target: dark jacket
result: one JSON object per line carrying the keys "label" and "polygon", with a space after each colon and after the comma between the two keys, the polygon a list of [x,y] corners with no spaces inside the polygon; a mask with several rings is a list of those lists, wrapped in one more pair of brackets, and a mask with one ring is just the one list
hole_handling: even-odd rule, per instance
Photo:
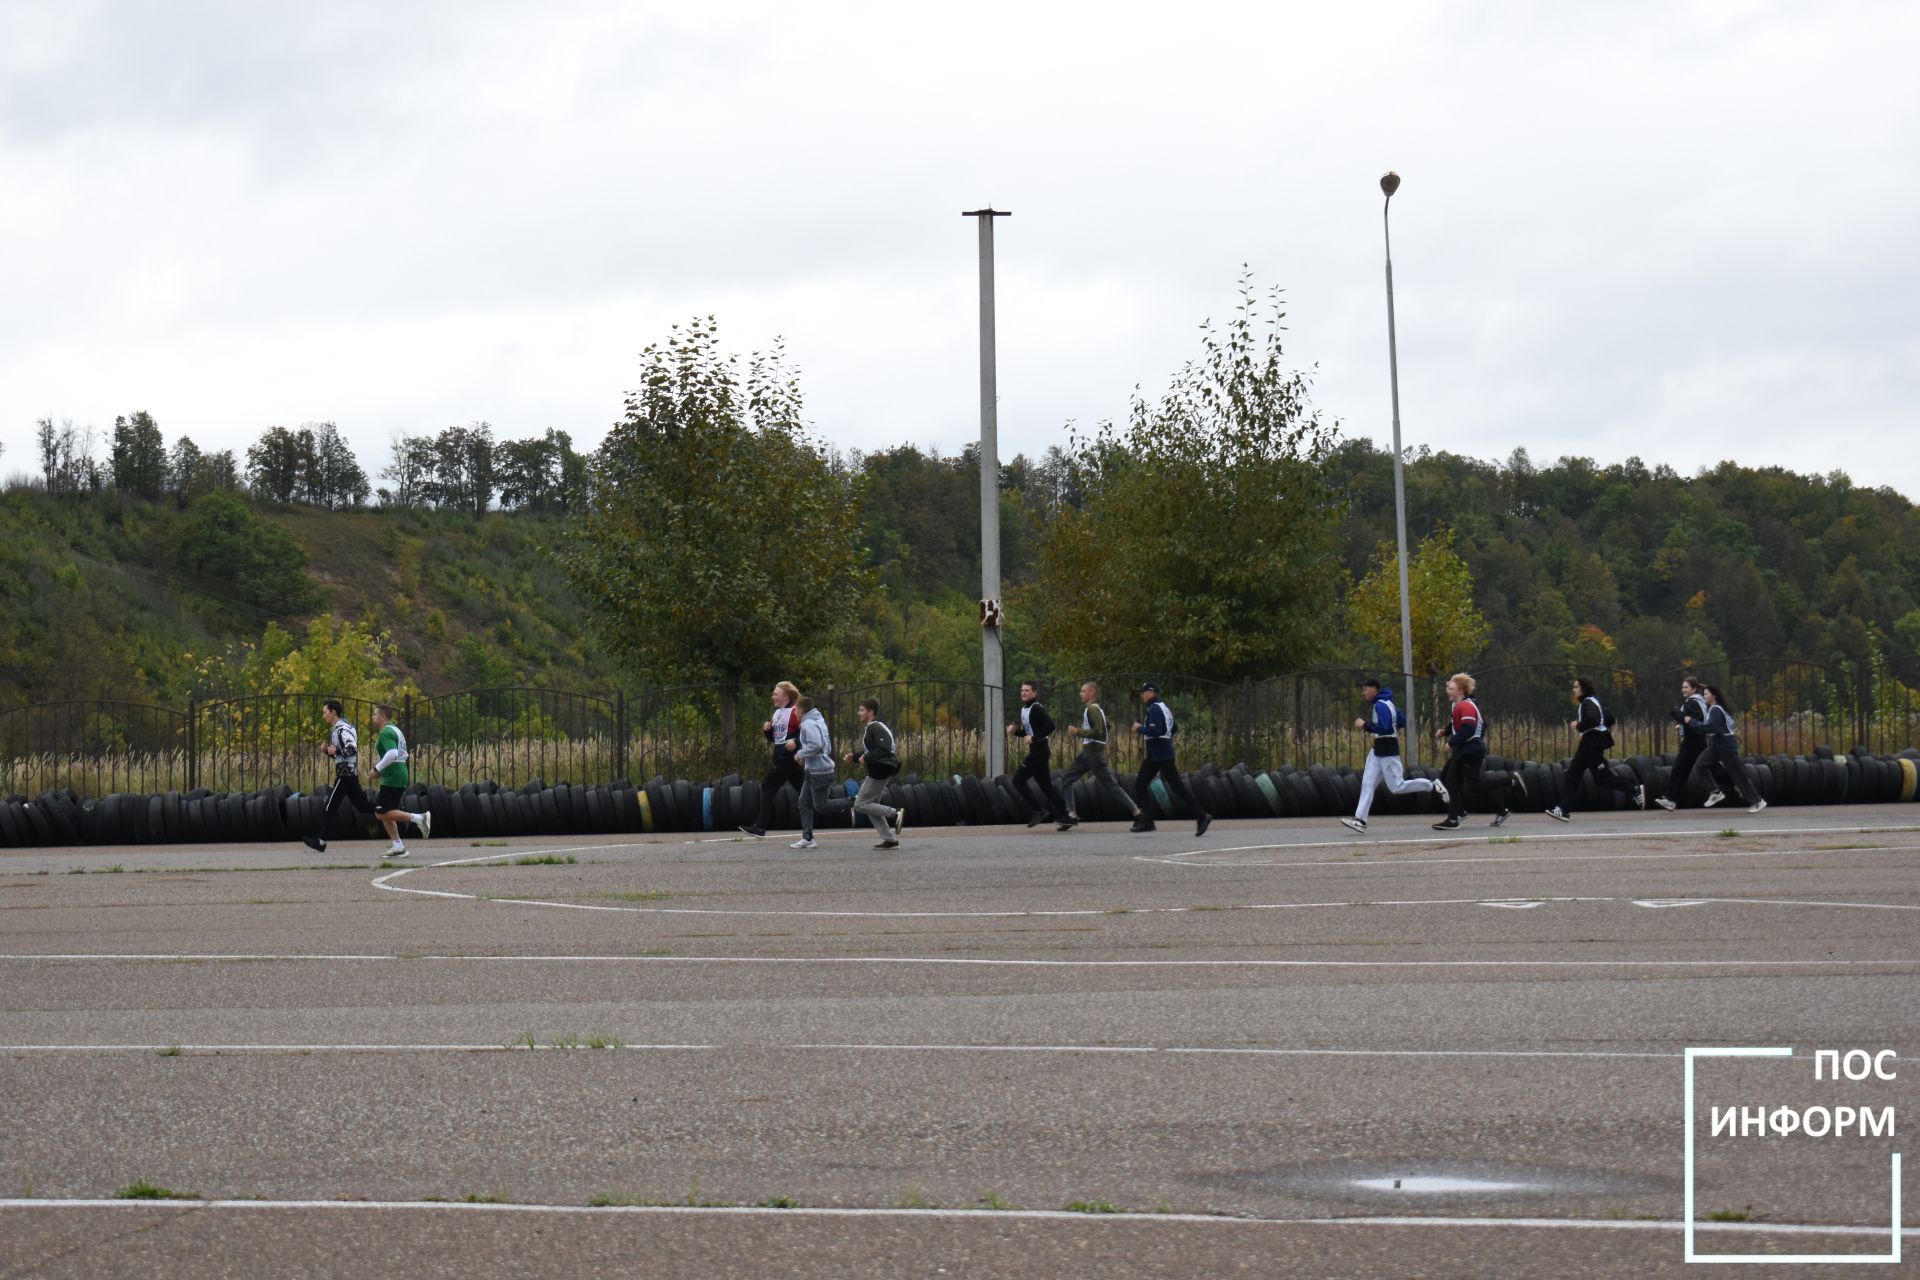
{"label": "dark jacket", "polygon": [[866,724],[864,731],[862,749],[856,757],[856,762],[861,764],[870,778],[884,779],[895,776],[899,770],[894,736],[889,727],[876,718]]}
{"label": "dark jacket", "polygon": [[1714,705],[1708,711],[1704,729],[1708,744],[1713,750],[1723,753],[1737,753],[1738,744],[1734,719],[1724,706]]}
{"label": "dark jacket", "polygon": [[1475,700],[1469,696],[1454,704],[1451,710],[1449,744],[1454,754],[1462,757],[1485,756],[1488,750],[1486,741],[1484,720]]}
{"label": "dark jacket", "polygon": [[1671,714],[1673,719],[1680,727],[1684,737],[1696,737],[1705,734],[1705,725],[1709,715],[1709,710],[1703,696],[1696,693],[1686,698]]}
{"label": "dark jacket", "polygon": [[1149,760],[1173,760],[1175,755],[1173,738],[1176,731],[1174,716],[1163,700],[1157,698],[1147,705],[1142,717],[1140,732],[1144,742],[1144,757]]}
{"label": "dark jacket", "polygon": [[1048,754],[1050,749],[1050,736],[1054,731],[1055,727],[1043,704],[1037,701],[1023,704],[1021,715],[1021,734],[1028,739],[1029,756],[1043,756]]}

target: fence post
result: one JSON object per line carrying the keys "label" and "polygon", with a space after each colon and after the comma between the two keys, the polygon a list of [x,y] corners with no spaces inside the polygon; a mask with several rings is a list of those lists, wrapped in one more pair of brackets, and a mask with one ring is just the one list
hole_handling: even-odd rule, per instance
{"label": "fence post", "polygon": [[613,774],[615,780],[626,777],[627,727],[625,694],[623,690],[616,690],[615,697],[616,718],[613,760]]}
{"label": "fence post", "polygon": [[199,786],[199,775],[197,741],[197,700],[190,698],[187,708],[187,790],[192,791]]}

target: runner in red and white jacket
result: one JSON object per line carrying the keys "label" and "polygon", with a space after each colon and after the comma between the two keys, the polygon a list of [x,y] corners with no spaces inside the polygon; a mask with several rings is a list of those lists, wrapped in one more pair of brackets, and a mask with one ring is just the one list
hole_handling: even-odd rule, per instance
{"label": "runner in red and white jacket", "polygon": [[[1450,677],[1445,688],[1452,705],[1449,726],[1435,731],[1435,738],[1445,736],[1450,754],[1441,778],[1450,795],[1448,816],[1433,827],[1442,830],[1459,828],[1471,798],[1483,792],[1481,774],[1488,751],[1485,719],[1472,695],[1476,687],[1475,677],[1463,672]],[[1524,802],[1526,794],[1524,784],[1517,772],[1511,774],[1491,825],[1498,827],[1508,819],[1512,797]]]}

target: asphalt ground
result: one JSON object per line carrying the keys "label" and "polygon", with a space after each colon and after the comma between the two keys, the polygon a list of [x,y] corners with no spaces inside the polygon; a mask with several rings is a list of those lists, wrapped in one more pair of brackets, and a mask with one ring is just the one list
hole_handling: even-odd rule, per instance
{"label": "asphalt ground", "polygon": [[[1920,810],[1891,807],[1604,815],[1434,833],[1422,819],[1382,818],[1364,838],[1328,822],[1220,823],[1210,833],[910,828],[904,850],[874,851],[871,832],[832,832],[811,852],[779,839],[589,838],[419,842],[405,863],[380,865],[376,845],[34,850],[0,853],[0,1198],[0,1277],[132,1275],[1642,1275],[1683,1269],[1685,1046],[1791,1047],[1793,1056],[1696,1061],[1698,1251],[1785,1256],[1890,1250],[1890,1155],[1920,1092]],[[1711,1108],[1893,1107],[1893,1136],[1712,1136]],[[1895,1050],[1894,1080],[1815,1080],[1814,1050]],[[112,1201],[138,1182],[202,1197],[196,1202]]]}

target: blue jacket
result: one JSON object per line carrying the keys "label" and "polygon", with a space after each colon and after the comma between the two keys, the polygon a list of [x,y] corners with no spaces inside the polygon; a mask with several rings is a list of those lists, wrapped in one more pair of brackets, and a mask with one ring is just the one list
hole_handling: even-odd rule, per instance
{"label": "blue jacket", "polygon": [[1144,753],[1147,760],[1172,760],[1175,756],[1173,738],[1176,731],[1174,716],[1163,700],[1157,698],[1146,706],[1142,719],[1140,732],[1144,742]]}
{"label": "blue jacket", "polygon": [[1405,717],[1394,702],[1392,690],[1382,687],[1368,708],[1366,731],[1374,737],[1373,754],[1380,756],[1397,756],[1400,751],[1398,733],[1405,725]]}

